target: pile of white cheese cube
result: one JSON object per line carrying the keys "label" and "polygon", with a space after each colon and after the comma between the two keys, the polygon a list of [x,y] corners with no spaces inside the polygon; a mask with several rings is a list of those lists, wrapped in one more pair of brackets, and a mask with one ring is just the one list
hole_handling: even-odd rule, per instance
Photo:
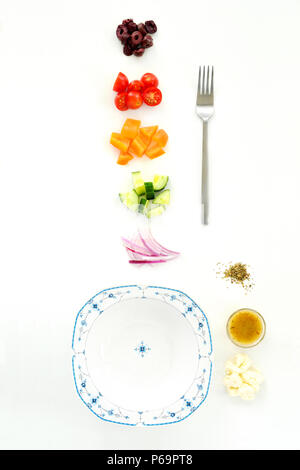
{"label": "pile of white cheese cube", "polygon": [[232,360],[228,360],[225,365],[225,372],[224,383],[230,396],[238,396],[245,400],[253,400],[260,388],[260,386],[263,381],[263,376],[260,371],[252,366],[252,360],[245,354],[239,353],[234,356]]}

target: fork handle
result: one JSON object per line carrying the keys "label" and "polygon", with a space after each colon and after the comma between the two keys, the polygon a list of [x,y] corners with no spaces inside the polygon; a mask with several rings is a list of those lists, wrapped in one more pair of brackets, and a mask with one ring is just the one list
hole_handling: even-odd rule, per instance
{"label": "fork handle", "polygon": [[208,190],[208,162],[207,141],[207,137],[208,121],[203,121],[203,127],[202,150],[202,175],[201,198],[202,220],[203,225],[208,225],[208,211],[209,207]]}

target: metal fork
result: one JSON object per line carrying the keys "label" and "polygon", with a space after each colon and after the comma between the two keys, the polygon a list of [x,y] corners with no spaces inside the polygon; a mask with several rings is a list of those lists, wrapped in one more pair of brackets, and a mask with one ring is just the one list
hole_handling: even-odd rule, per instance
{"label": "metal fork", "polygon": [[202,177],[201,196],[202,218],[202,224],[208,225],[209,211],[208,170],[207,136],[208,121],[212,116],[214,112],[214,71],[213,67],[200,66],[199,69],[198,88],[197,95],[196,112],[203,122],[202,156]]}

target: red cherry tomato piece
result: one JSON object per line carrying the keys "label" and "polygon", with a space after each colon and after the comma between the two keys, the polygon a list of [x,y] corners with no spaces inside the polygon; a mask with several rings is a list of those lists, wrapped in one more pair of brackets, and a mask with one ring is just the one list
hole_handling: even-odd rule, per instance
{"label": "red cherry tomato piece", "polygon": [[154,74],[150,73],[146,73],[142,76],[141,81],[144,84],[144,88],[153,87],[158,87],[159,82],[157,77]]}
{"label": "red cherry tomato piece", "polygon": [[127,89],[129,83],[128,78],[124,74],[120,72],[118,75],[113,87],[113,91],[120,92],[125,92]]}
{"label": "red cherry tomato piece", "polygon": [[128,94],[125,92],[120,92],[122,93],[118,93],[115,98],[115,104],[118,110],[119,109],[120,111],[124,111],[128,109],[127,98],[128,98]]}
{"label": "red cherry tomato piece", "polygon": [[130,91],[128,94],[127,102],[128,108],[132,109],[136,109],[140,107],[143,103],[143,98],[141,93],[139,92],[134,91]]}
{"label": "red cherry tomato piece", "polygon": [[161,103],[162,99],[162,94],[160,90],[158,88],[154,87],[149,87],[151,88],[148,88],[144,91],[143,96],[144,103],[149,106],[156,106]]}
{"label": "red cherry tomato piece", "polygon": [[144,89],[144,84],[139,80],[133,80],[133,81],[129,83],[128,90],[129,92],[132,91],[142,92]]}

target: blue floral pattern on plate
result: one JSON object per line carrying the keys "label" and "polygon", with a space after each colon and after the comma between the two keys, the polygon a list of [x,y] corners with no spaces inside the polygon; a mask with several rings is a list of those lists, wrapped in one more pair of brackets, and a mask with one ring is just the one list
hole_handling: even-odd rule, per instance
{"label": "blue floral pattern on plate", "polygon": [[[197,304],[183,292],[168,288],[152,286],[143,287],[135,285],[106,289],[100,292],[90,299],[79,312],[76,318],[72,341],[73,355],[72,362],[75,385],[78,395],[85,404],[95,415],[104,420],[120,424],[135,426],[139,425],[148,426],[174,423],[181,421],[191,415],[205,400],[209,390],[212,367],[211,355],[212,351],[212,344],[210,330],[206,316]],[[87,335],[94,322],[105,309],[114,304],[123,300],[134,298],[157,298],[176,307],[192,327],[197,341],[198,349],[198,365],[196,374],[192,383],[186,392],[175,402],[161,409],[142,411],[134,411],[121,408],[110,402],[94,385],[87,368],[85,353],[85,346]],[[135,349],[142,357],[151,349],[141,342]],[[141,345],[145,348],[141,351]]]}
{"label": "blue floral pattern on plate", "polygon": [[135,348],[134,348],[137,353],[143,358],[147,352],[151,350],[151,348],[144,343],[142,340],[139,345]]}

